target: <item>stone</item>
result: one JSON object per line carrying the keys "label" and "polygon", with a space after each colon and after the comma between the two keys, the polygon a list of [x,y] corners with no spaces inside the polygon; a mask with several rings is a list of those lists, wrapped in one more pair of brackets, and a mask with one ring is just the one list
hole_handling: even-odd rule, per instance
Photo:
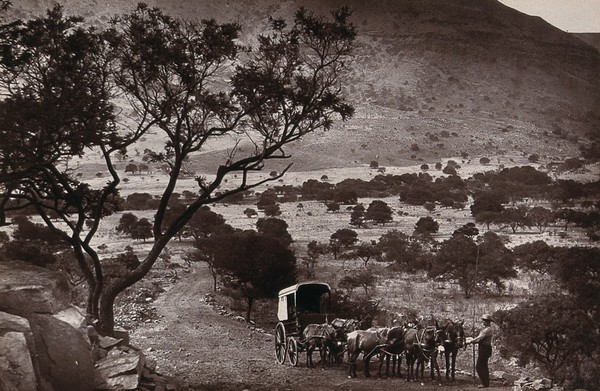
{"label": "stone", "polygon": [[510,385],[517,384],[518,377],[507,372],[503,371],[494,371],[491,376],[491,379],[495,380],[499,380],[503,382],[504,385]]}
{"label": "stone", "polygon": [[7,331],[15,331],[25,333],[25,332],[30,333],[31,329],[29,323],[29,321],[25,318],[4,312],[0,312],[0,333]]}
{"label": "stone", "polygon": [[34,335],[39,371],[39,381],[49,384],[56,391],[94,391],[94,366],[89,343],[81,332],[64,322],[49,315],[39,314],[34,314],[29,317],[32,330]]}
{"label": "stone", "polygon": [[137,390],[139,383],[139,374],[123,374],[125,375],[120,375],[107,379],[104,386],[96,386],[96,389],[101,390],[111,390],[115,389],[120,390]]}
{"label": "stone", "polygon": [[42,268],[23,262],[1,260],[0,265],[0,311],[24,317],[33,313],[42,313],[55,314],[71,305],[71,292],[67,279],[61,273]]}
{"label": "stone", "polygon": [[87,334],[87,321],[85,313],[83,310],[76,306],[70,306],[54,314],[53,316],[58,319]]}
{"label": "stone", "polygon": [[548,379],[537,379],[532,382],[531,386],[534,390],[538,391],[547,390],[551,388],[552,382]]}
{"label": "stone", "polygon": [[122,342],[122,339],[119,339],[108,336],[101,336],[99,337],[99,341],[98,343],[101,348],[105,349],[109,349],[112,347],[117,345]]}
{"label": "stone", "polygon": [[4,379],[0,386],[0,390],[9,390],[13,389],[21,391],[36,391],[37,387],[36,377],[29,349],[27,343],[25,335],[19,332],[10,331],[0,335],[0,378]]}
{"label": "stone", "polygon": [[157,368],[157,362],[154,358],[146,356],[145,359],[145,367],[149,369],[150,371],[155,372]]}
{"label": "stone", "polygon": [[113,337],[122,340],[123,345],[129,345],[130,341],[130,337],[128,332],[124,329],[123,328],[115,327],[114,331],[113,332]]}
{"label": "stone", "polygon": [[94,362],[98,361],[108,356],[108,351],[97,346],[93,346],[91,352],[92,358]]}
{"label": "stone", "polygon": [[120,353],[122,354],[112,356],[110,355],[96,363],[95,378],[95,387],[100,390],[111,389],[116,387],[127,390],[131,390],[137,388],[140,380],[144,360],[140,353]]}
{"label": "stone", "polygon": [[528,383],[531,383],[531,381],[529,377],[520,377],[519,379],[515,381],[516,386],[517,385],[521,385],[521,386]]}

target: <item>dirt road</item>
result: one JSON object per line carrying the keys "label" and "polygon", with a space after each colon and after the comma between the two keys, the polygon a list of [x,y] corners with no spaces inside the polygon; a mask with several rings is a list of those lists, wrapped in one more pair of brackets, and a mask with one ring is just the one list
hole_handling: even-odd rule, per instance
{"label": "dirt road", "polygon": [[[323,370],[305,368],[305,354],[301,353],[298,367],[276,364],[272,330],[262,331],[230,316],[223,316],[204,300],[205,295],[211,291],[211,282],[207,272],[200,265],[190,272],[186,273],[154,302],[159,317],[156,321],[137,328],[131,335],[132,343],[144,350],[145,354],[156,359],[159,372],[175,379],[180,385],[178,390],[282,390],[338,390],[365,391],[405,389],[426,391],[443,389],[468,390],[477,389],[471,378],[458,378],[455,383],[407,383],[405,379],[390,379],[366,378],[360,373],[358,379],[348,379],[347,374],[347,364]],[[377,362],[372,364],[371,373],[376,372]],[[489,390],[500,389],[507,391],[508,387],[493,387]]]}

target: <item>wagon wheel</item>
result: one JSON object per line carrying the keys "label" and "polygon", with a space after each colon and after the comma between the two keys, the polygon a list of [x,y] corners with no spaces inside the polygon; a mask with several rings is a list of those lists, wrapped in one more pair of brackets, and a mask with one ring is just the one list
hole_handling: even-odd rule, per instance
{"label": "wagon wheel", "polygon": [[289,359],[290,364],[293,366],[297,366],[298,362],[298,344],[295,338],[290,338],[288,342],[287,350],[287,354]]}
{"label": "wagon wheel", "polygon": [[284,325],[280,322],[276,325],[275,334],[275,350],[277,362],[280,364],[284,364],[286,357],[286,352],[287,348],[286,343],[286,338]]}

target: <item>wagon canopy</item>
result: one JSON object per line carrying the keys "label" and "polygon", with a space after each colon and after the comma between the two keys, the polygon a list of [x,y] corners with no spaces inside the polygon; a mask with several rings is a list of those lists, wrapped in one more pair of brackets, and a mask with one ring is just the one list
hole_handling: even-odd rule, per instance
{"label": "wagon canopy", "polygon": [[331,289],[329,284],[320,282],[304,282],[282,289],[279,293],[279,300],[278,317],[281,321],[289,319],[299,312],[320,313],[326,313],[329,309]]}

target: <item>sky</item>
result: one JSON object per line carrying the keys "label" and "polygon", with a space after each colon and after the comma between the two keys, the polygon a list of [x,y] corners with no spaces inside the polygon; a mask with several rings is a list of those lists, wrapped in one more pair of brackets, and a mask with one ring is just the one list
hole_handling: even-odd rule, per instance
{"label": "sky", "polygon": [[600,0],[500,0],[500,2],[512,8],[529,15],[539,16],[547,22],[564,31],[573,33],[586,32],[591,32],[600,33]]}

